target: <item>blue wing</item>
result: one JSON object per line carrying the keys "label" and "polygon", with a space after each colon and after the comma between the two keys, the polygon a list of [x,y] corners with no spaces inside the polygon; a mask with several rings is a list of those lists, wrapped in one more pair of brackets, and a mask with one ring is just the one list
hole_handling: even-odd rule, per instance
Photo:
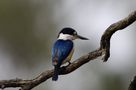
{"label": "blue wing", "polygon": [[55,65],[60,66],[62,63],[67,57],[70,53],[73,48],[73,42],[70,40],[57,40],[54,44],[53,48],[52,49],[52,59],[53,65],[57,64]]}

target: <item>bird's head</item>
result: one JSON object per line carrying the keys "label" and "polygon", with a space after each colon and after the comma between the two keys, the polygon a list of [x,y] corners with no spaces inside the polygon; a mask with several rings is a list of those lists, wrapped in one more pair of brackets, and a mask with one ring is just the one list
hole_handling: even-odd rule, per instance
{"label": "bird's head", "polygon": [[58,39],[69,40],[81,39],[82,40],[88,40],[88,38],[78,35],[76,31],[74,29],[67,27],[68,28],[64,28],[59,32]]}

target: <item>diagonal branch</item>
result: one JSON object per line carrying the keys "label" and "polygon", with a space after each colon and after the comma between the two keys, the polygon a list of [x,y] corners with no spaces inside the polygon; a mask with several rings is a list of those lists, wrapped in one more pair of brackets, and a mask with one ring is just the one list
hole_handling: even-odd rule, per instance
{"label": "diagonal branch", "polygon": [[[100,56],[103,56],[104,54],[103,61],[107,61],[110,56],[110,41],[111,37],[116,31],[121,30],[125,28],[131,24],[135,21],[136,21],[136,11],[134,11],[125,18],[115,23],[114,23],[108,27],[104,33],[101,38],[100,47],[97,49],[83,56],[82,56],[70,64],[71,65],[61,67],[60,72],[59,74],[62,75],[68,74],[79,68],[81,66],[90,61],[95,59]],[[53,73],[53,69],[51,70],[47,70],[43,72],[35,78],[31,80],[14,79],[12,80],[0,80],[0,88],[5,88],[16,87],[20,87],[21,89],[22,90],[30,90],[38,85],[52,77]]]}
{"label": "diagonal branch", "polygon": [[116,31],[121,30],[122,30],[131,24],[135,21],[136,21],[136,11],[133,12],[127,17],[115,23],[114,23],[107,28],[101,38],[100,48],[102,49],[103,47],[105,50],[105,55],[103,59],[105,61],[107,61],[110,56],[110,41],[111,37]]}

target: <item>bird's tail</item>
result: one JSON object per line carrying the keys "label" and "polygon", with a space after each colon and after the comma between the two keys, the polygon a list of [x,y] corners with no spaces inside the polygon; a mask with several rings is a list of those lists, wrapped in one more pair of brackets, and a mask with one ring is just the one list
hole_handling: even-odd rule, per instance
{"label": "bird's tail", "polygon": [[59,71],[59,67],[55,65],[54,68],[54,72],[52,77],[52,81],[57,81],[58,79]]}

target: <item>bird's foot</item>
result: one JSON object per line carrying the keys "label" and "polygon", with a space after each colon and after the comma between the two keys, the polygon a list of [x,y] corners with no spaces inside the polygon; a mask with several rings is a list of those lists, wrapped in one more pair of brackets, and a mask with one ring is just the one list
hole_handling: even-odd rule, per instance
{"label": "bird's foot", "polygon": [[69,62],[68,60],[68,67],[71,63],[70,60]]}

